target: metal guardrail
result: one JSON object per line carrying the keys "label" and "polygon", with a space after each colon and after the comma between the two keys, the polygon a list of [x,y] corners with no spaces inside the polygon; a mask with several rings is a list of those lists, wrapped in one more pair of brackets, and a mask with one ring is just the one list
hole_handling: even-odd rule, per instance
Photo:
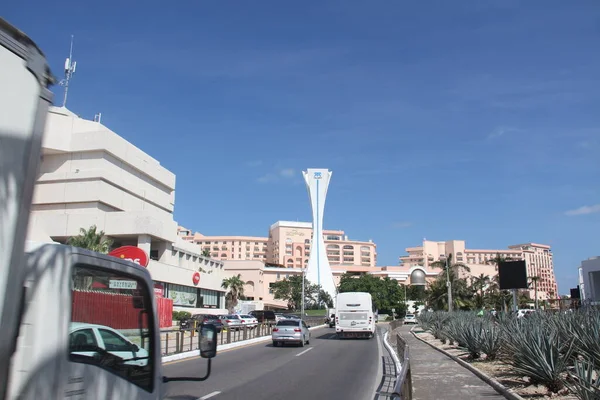
{"label": "metal guardrail", "polygon": [[404,400],[412,400],[412,378],[410,364],[410,352],[409,347],[398,333],[396,338],[397,342],[396,346],[398,357],[401,361],[401,369],[399,374],[397,377],[393,393],[394,398]]}
{"label": "metal guardrail", "polygon": [[[172,329],[165,329],[161,330],[161,350],[162,356],[166,356],[199,349],[198,334],[193,327],[181,330],[177,326]],[[222,345],[272,335],[272,328],[276,325],[275,321],[270,321],[266,323],[260,323],[252,328],[245,326],[238,328],[229,329],[225,328],[217,334],[217,344]],[[315,326],[323,324],[326,319],[322,317],[305,317],[304,320],[309,326]]]}
{"label": "metal guardrail", "polygon": [[[199,334],[192,328],[181,330],[161,330],[161,350],[162,356],[166,356],[199,349]],[[225,328],[217,334],[217,344],[222,345],[272,335],[272,326],[276,326],[274,322],[270,323],[259,324],[251,328],[246,326],[231,329]]]}
{"label": "metal guardrail", "polygon": [[396,319],[398,320],[391,321],[390,324],[390,329],[393,330],[394,330],[403,325],[404,320],[402,319]]}

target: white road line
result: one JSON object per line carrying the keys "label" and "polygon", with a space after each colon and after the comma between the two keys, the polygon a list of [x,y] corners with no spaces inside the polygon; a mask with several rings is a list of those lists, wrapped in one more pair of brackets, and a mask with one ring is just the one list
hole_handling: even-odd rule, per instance
{"label": "white road line", "polygon": [[296,356],[300,356],[304,354],[313,349],[313,347],[311,347],[297,354]]}
{"label": "white road line", "polygon": [[217,391],[213,392],[197,399],[198,400],[206,400],[215,396],[221,393],[220,391]]}

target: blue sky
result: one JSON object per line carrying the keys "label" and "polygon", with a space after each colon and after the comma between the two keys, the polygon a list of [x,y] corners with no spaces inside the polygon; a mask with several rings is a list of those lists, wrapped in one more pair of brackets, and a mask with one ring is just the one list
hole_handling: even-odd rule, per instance
{"label": "blue sky", "polygon": [[[551,244],[555,255],[555,267],[561,294],[577,284],[577,268],[581,260],[599,254],[598,229],[600,222],[600,6],[596,0],[566,1],[351,1],[163,1],[109,2],[9,2],[3,16],[31,36],[44,50],[55,74],[60,75],[69,46],[70,34],[75,34],[75,58],[79,64],[69,95],[68,107],[87,119],[102,111],[103,123],[157,159],[177,175],[175,218],[180,224],[207,235],[266,235],[269,225],[278,220],[309,220],[310,208],[300,171],[307,168],[330,168],[333,172],[325,213],[325,228],[345,230],[352,239],[376,241],[381,265],[396,265],[405,247],[417,245],[425,238],[432,240],[464,239],[468,248],[500,248],[527,241]],[[60,102],[62,89],[54,88]]]}

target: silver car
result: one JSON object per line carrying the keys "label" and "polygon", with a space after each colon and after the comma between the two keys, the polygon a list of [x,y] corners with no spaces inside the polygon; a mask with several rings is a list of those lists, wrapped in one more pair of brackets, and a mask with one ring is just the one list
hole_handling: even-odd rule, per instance
{"label": "silver car", "polygon": [[273,345],[276,347],[285,343],[294,343],[299,345],[302,347],[306,344],[310,344],[310,334],[309,327],[303,320],[283,319],[278,321],[272,332],[272,337]]}
{"label": "silver car", "polygon": [[242,326],[242,321],[239,315],[223,315],[219,317],[221,322],[225,328],[235,330],[239,330]]}

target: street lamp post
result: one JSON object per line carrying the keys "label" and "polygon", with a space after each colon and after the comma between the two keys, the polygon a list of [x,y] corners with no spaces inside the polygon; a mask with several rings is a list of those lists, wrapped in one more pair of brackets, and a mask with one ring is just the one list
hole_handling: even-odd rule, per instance
{"label": "street lamp post", "polygon": [[404,285],[405,299],[404,297],[405,313],[406,315],[408,312],[407,294],[407,290],[408,282]]}
{"label": "street lamp post", "polygon": [[451,312],[453,311],[453,307],[452,300],[453,302],[452,295],[452,289],[449,272],[450,264],[449,266],[449,261],[451,254],[446,258],[446,262],[447,282],[447,287],[448,307],[448,311]]}

